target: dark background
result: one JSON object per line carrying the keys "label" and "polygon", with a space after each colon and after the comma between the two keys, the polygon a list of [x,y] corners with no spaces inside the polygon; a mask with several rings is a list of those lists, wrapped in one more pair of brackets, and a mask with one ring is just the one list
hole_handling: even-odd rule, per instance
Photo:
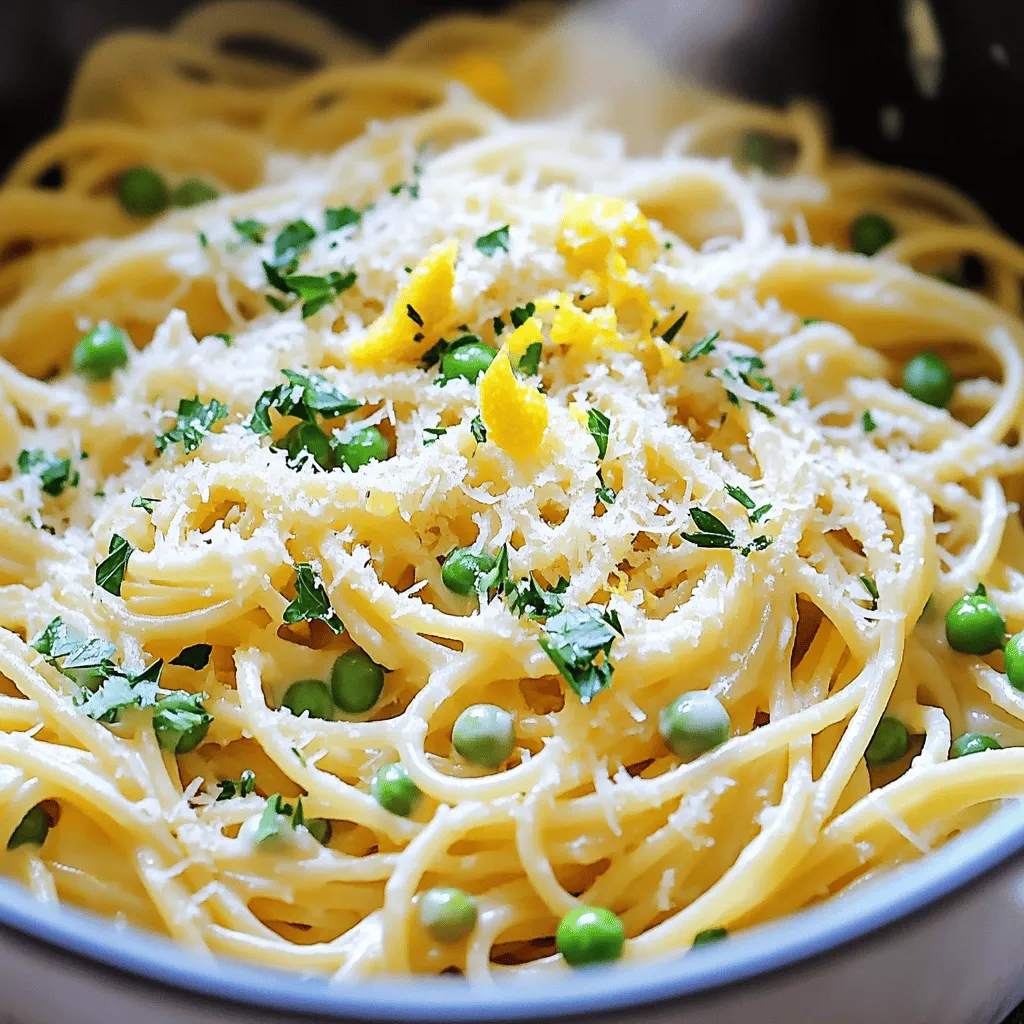
{"label": "dark background", "polygon": [[[1024,238],[1024,0],[932,0],[947,53],[940,92],[934,101],[918,96],[908,66],[900,0],[750,0],[751,16],[710,62],[710,76],[756,98],[779,103],[796,94],[818,97],[830,112],[836,142],[887,162],[918,168],[955,183],[982,204],[1009,233]],[[168,27],[189,4],[170,0],[0,0],[0,169],[6,168],[18,153],[57,123],[71,76],[83,51],[108,31],[128,27]],[[500,10],[501,0],[456,3],[421,0],[307,0],[305,6],[325,13],[379,46],[431,15],[448,9]],[[880,110],[893,105],[902,113],[903,133],[896,139],[887,139],[881,128]],[[673,0],[679,9],[711,11],[720,0]],[[1005,1024],[1024,1024],[1023,1007]],[[994,43],[1003,51],[994,57]]]}

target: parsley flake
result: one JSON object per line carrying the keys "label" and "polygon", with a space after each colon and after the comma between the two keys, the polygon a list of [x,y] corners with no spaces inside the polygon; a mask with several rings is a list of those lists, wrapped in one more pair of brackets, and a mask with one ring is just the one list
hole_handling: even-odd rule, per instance
{"label": "parsley flake", "polygon": [[258,245],[263,243],[265,238],[266,226],[254,219],[232,220],[233,228],[246,240]]}
{"label": "parsley flake", "polygon": [[121,588],[130,557],[135,549],[125,538],[115,533],[110,539],[107,557],[101,561],[97,567],[95,575],[95,581],[98,586],[116,596],[120,596]]}
{"label": "parsley flake", "polygon": [[671,344],[674,340],[680,330],[684,325],[688,316],[688,311],[684,311],[684,313],[674,321],[662,335],[662,339],[667,343]]}
{"label": "parsley flake", "polygon": [[325,232],[337,231],[346,227],[359,224],[363,214],[349,205],[339,207],[329,207],[324,210],[325,222]]}
{"label": "parsley flake", "polygon": [[492,326],[496,337],[500,336],[503,332],[506,326],[504,320],[499,316],[492,317]]}
{"label": "parsley flake", "polygon": [[529,345],[524,354],[520,359],[517,367],[518,372],[526,376],[531,376],[537,374],[542,353],[542,342],[534,342]]}
{"label": "parsley flake", "polygon": [[21,473],[35,475],[39,480],[42,491],[53,497],[60,496],[68,486],[77,486],[80,479],[79,473],[71,470],[71,459],[51,454],[41,449],[21,450],[17,457],[17,467]]}
{"label": "parsley flake", "polygon": [[300,219],[287,224],[276,237],[274,243],[274,252],[271,263],[274,268],[281,269],[288,268],[293,269],[299,258],[309,247],[316,236],[316,231],[305,219]]}
{"label": "parsley flake", "polygon": [[238,797],[247,797],[255,791],[256,775],[252,770],[247,769],[242,771],[240,778],[236,780],[228,779],[220,780],[217,784],[221,791],[217,798],[218,802]]}
{"label": "parsley flake", "polygon": [[304,374],[286,368],[282,372],[289,382],[264,391],[257,400],[253,412],[243,425],[256,434],[265,435],[271,432],[270,410],[274,409],[284,416],[294,416],[315,425],[317,417],[332,418],[347,414],[361,407],[362,403],[345,395],[320,374],[315,372]]}
{"label": "parsley flake", "polygon": [[860,575],[859,579],[870,597],[871,601],[871,610],[877,610],[880,594],[877,585],[871,576],[865,575]]}
{"label": "parsley flake", "polygon": [[510,241],[509,232],[511,226],[507,224],[477,238],[475,242],[475,248],[486,256],[491,257],[498,251],[509,252]]}
{"label": "parsley flake", "polygon": [[439,428],[429,427],[424,429],[424,438],[422,442],[424,446],[429,446],[437,442],[443,436],[447,433],[447,428]]}
{"label": "parsley flake", "polygon": [[518,616],[526,616],[531,619],[548,618],[563,611],[563,600],[562,595],[568,587],[569,581],[562,577],[553,588],[543,589],[532,574],[525,579],[514,583],[507,583],[505,589],[507,602],[511,611]]}
{"label": "parsley flake", "polygon": [[720,331],[715,331],[702,338],[689,348],[680,358],[682,362],[688,363],[693,361],[702,356],[709,354],[715,350],[715,343],[718,339],[720,335]]}
{"label": "parsley flake", "polygon": [[525,306],[513,308],[510,313],[510,319],[514,328],[518,328],[524,324],[529,319],[534,316],[536,309],[535,303],[531,302],[527,302]]}
{"label": "parsley flake", "polygon": [[169,664],[186,667],[196,671],[202,670],[209,664],[212,648],[211,644],[200,643],[184,648]]}
{"label": "parsley flake", "polygon": [[756,508],[748,514],[748,518],[751,523],[757,524],[772,508],[772,504],[768,503]]}
{"label": "parsley flake", "polygon": [[154,513],[154,504],[162,499],[146,497],[140,495],[136,495],[131,502],[131,507],[137,507],[141,508],[150,515]]}
{"label": "parsley flake", "polygon": [[316,577],[311,563],[297,563],[295,585],[296,595],[286,608],[283,615],[283,621],[289,625],[302,621],[322,620],[336,635],[344,631],[344,625],[331,606],[329,598],[321,580]]}
{"label": "parsley flake", "polygon": [[752,498],[741,488],[726,484],[726,491],[747,510],[751,510],[755,508],[756,504]]}
{"label": "parsley flake", "polygon": [[207,404],[202,403],[197,395],[191,399],[180,399],[178,407],[176,425],[170,430],[157,435],[155,442],[158,451],[163,452],[170,444],[180,442],[186,455],[197,449],[214,424],[228,416],[229,408],[217,399],[213,399]]}
{"label": "parsley flake", "polygon": [[583,704],[587,704],[602,690],[610,685],[613,673],[613,666],[610,659],[611,647],[617,633],[621,635],[622,631],[616,614],[593,606],[578,609],[564,610],[550,617],[543,627],[545,635],[537,641],[565,680],[577,694]]}
{"label": "parsley flake", "polygon": [[476,592],[481,595],[486,595],[491,591],[496,590],[500,592],[504,590],[509,581],[509,566],[507,545],[503,544],[497,555],[494,566],[489,570],[478,575],[474,584]]}
{"label": "parsley flake", "polygon": [[878,427],[872,415],[870,410],[864,410],[861,419],[862,427],[865,433],[873,432]]}
{"label": "parsley flake", "polygon": [[310,317],[330,303],[339,295],[353,286],[358,278],[354,269],[344,273],[333,271],[324,276],[292,274],[280,276],[280,280],[284,290],[299,296],[303,303],[301,313],[303,319]]}
{"label": "parsley flake", "polygon": [[609,437],[610,423],[610,418],[598,409],[593,407],[588,410],[588,428],[597,446],[599,459],[603,460],[606,455]]}
{"label": "parsley flake", "polygon": [[486,427],[479,415],[473,417],[470,425],[472,434],[478,445],[487,441],[487,432]]}
{"label": "parsley flake", "polygon": [[406,306],[406,313],[409,319],[413,321],[418,327],[423,327],[424,323],[423,319],[416,309],[412,305],[407,303]]}
{"label": "parsley flake", "polygon": [[692,507],[689,512],[699,532],[680,534],[684,539],[699,547],[721,549],[731,549],[735,547],[736,537],[732,530],[724,523],[711,513],[698,507]]}

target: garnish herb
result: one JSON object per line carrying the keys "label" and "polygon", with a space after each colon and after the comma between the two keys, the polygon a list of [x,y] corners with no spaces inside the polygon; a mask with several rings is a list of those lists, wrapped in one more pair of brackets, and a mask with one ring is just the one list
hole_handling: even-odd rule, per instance
{"label": "garnish herb", "polygon": [[607,451],[610,425],[610,418],[598,409],[593,407],[588,410],[588,429],[594,439],[598,449],[599,459],[604,459]]}
{"label": "garnish herb", "polygon": [[302,752],[296,747],[292,745],[291,750],[295,755],[301,766],[304,768],[308,767],[306,759]]}
{"label": "garnish herb", "polygon": [[231,334],[224,332],[219,332],[212,335],[212,337],[218,338],[224,342],[227,347],[231,347],[233,344],[233,337]]}
{"label": "garnish herb", "polygon": [[301,313],[303,319],[310,317],[330,303],[339,295],[353,286],[357,279],[357,274],[353,269],[344,274],[335,270],[324,276],[292,274],[286,275],[274,275],[281,282],[276,286],[287,292],[296,294],[303,302]]}
{"label": "garnish herb", "polygon": [[292,829],[296,830],[301,826],[305,826],[306,822],[301,797],[296,801],[295,806],[284,802],[280,794],[275,794],[268,798],[267,803],[253,838],[253,843],[260,844],[283,835],[281,817],[288,819]]}
{"label": "garnish herb", "polygon": [[213,647],[205,642],[185,647],[169,664],[176,666],[182,666],[197,671],[201,670],[208,665]]}
{"label": "garnish herb", "polygon": [[421,316],[418,312],[412,305],[407,303],[406,306],[406,311],[408,318],[414,322],[417,326],[422,327],[424,326],[424,322]]}
{"label": "garnish herb", "polygon": [[243,798],[252,794],[255,790],[256,776],[252,770],[246,769],[241,774],[239,780],[226,779],[220,780],[217,784],[221,791],[217,798],[218,803],[238,796]]}
{"label": "garnish herb", "polygon": [[756,506],[754,500],[741,488],[726,484],[726,491],[747,510],[753,510]]}
{"label": "garnish herb", "polygon": [[207,404],[202,403],[197,395],[192,399],[180,399],[178,407],[176,425],[170,430],[157,435],[155,443],[158,451],[163,452],[170,444],[179,442],[183,443],[183,453],[188,454],[197,449],[214,424],[228,416],[229,408],[217,399],[213,399]]}
{"label": "garnish herb", "polygon": [[864,432],[868,433],[872,432],[876,429],[877,425],[872,415],[870,410],[865,410],[862,414],[861,421]]}
{"label": "garnish herb", "polygon": [[682,537],[697,546],[708,548],[730,549],[735,547],[736,536],[730,528],[711,513],[698,507],[692,507],[689,512],[699,532],[691,534],[683,533]]}
{"label": "garnish herb", "polygon": [[529,319],[534,316],[536,309],[535,303],[531,302],[527,302],[525,306],[513,308],[510,313],[510,319],[514,328],[518,328]]}
{"label": "garnish herb", "polygon": [[662,339],[667,343],[671,344],[674,340],[680,330],[684,325],[688,317],[688,309],[673,322],[663,334]]}
{"label": "garnish herb", "polygon": [[877,609],[880,595],[877,585],[871,576],[864,575],[860,575],[859,579],[868,593],[871,599],[871,607],[873,611]]}
{"label": "garnish herb", "polygon": [[748,518],[751,523],[759,523],[763,516],[769,512],[772,508],[772,504],[768,503],[758,507],[748,514]]}
{"label": "garnish herb", "polygon": [[[122,674],[110,674],[98,688],[86,698],[84,692],[76,702],[77,711],[95,720],[110,723],[116,721],[118,712],[130,707],[147,708],[152,707],[158,702],[159,678],[162,662],[158,661],[141,676],[133,678]],[[155,669],[156,679],[150,673]]]}
{"label": "garnish herb", "polygon": [[477,238],[475,242],[475,248],[486,256],[491,257],[499,250],[509,252],[510,239],[509,234],[510,226],[507,224]]}
{"label": "garnish herb", "polygon": [[568,587],[569,581],[562,577],[554,587],[547,590],[542,588],[534,576],[530,575],[526,579],[506,585],[506,598],[510,610],[519,617],[526,615],[530,619],[546,618],[556,615],[564,610],[562,595]]}
{"label": "garnish herb", "polygon": [[447,433],[447,428],[424,428],[424,436],[423,445],[428,446],[434,444],[443,436]]}
{"label": "garnish herb", "polygon": [[615,612],[589,606],[584,608],[562,611],[549,618],[543,627],[545,635],[538,642],[565,680],[577,694],[583,704],[588,704],[597,694],[611,683],[613,668],[610,658],[611,647],[616,634],[622,635],[621,625]]}
{"label": "garnish herb", "polygon": [[526,376],[530,376],[534,375],[538,372],[540,360],[542,352],[542,342],[534,342],[529,345],[518,363],[518,372]]}
{"label": "garnish herb", "polygon": [[347,205],[342,207],[329,207],[325,209],[325,232],[332,232],[353,225],[360,224],[362,213]]}
{"label": "garnish herb", "polygon": [[252,413],[244,425],[259,436],[271,433],[270,409],[274,409],[284,416],[294,416],[314,425],[317,417],[332,418],[346,414],[360,408],[362,403],[345,395],[318,373],[303,374],[286,368],[282,372],[289,382],[263,392],[258,399]]}
{"label": "garnish herb", "polygon": [[492,568],[478,575],[474,583],[474,588],[479,595],[486,595],[495,590],[501,593],[509,582],[509,568],[507,544],[503,544],[496,557]]}
{"label": "garnish herb", "polygon": [[344,631],[344,625],[331,606],[329,598],[321,580],[316,576],[311,563],[297,563],[295,585],[296,595],[286,608],[283,615],[283,621],[289,625],[302,621],[322,620],[336,635]]}
{"label": "garnish herb", "polygon": [[680,357],[681,361],[688,363],[693,361],[702,356],[709,354],[715,350],[715,343],[720,336],[720,332],[715,331],[702,338],[693,345]]}
{"label": "garnish herb", "polygon": [[607,506],[613,504],[617,496],[617,492],[611,487],[606,484],[603,478],[602,472],[599,469],[597,474],[599,486],[596,494],[596,498]]}
{"label": "garnish herb", "polygon": [[146,497],[140,495],[136,495],[131,502],[131,507],[137,507],[141,508],[150,515],[154,513],[154,504],[162,500],[162,499]]}
{"label": "garnish herb", "polygon": [[803,397],[803,389],[801,385],[798,385],[792,388],[787,398],[787,404],[791,404]]}
{"label": "garnish herb", "polygon": [[32,449],[19,452],[17,459],[17,467],[21,473],[35,475],[40,481],[41,488],[46,494],[56,497],[61,495],[68,486],[77,486],[81,475],[76,471],[72,472],[70,459],[56,456],[41,449]]}
{"label": "garnish herb", "polygon": [[197,235],[200,246],[204,249],[208,248],[209,244],[208,236],[203,231],[199,231]]}
{"label": "garnish herb", "polygon": [[496,337],[502,334],[506,326],[504,320],[498,316],[492,317],[492,326]]}
{"label": "garnish herb", "polygon": [[275,239],[273,256],[270,262],[273,267],[290,273],[297,264],[299,257],[305,252],[316,237],[316,231],[307,221],[300,219],[286,225]]}
{"label": "garnish herb", "polygon": [[123,537],[115,533],[110,539],[107,557],[100,562],[96,570],[95,581],[98,586],[116,596],[120,596],[122,583],[130,557],[134,550],[131,544]]}
{"label": "garnish herb", "polygon": [[234,228],[244,239],[258,245],[263,243],[265,238],[266,226],[254,219],[247,219],[243,220],[236,220],[232,222]]}
{"label": "garnish herb", "polygon": [[806,318],[803,318],[802,324],[806,326],[824,322],[826,322],[818,318],[810,317]]}
{"label": "garnish herb", "polygon": [[471,424],[471,431],[474,438],[479,445],[487,441],[487,432],[486,427],[479,415],[473,417]]}

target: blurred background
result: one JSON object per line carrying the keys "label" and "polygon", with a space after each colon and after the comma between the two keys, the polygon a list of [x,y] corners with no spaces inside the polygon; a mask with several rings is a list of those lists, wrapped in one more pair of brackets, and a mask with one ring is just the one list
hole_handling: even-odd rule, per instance
{"label": "blurred background", "polygon": [[[881,160],[937,173],[974,196],[1008,232],[1024,239],[1024,205],[1020,197],[1024,141],[1024,1],[1015,0],[861,0],[605,0],[605,11],[630,21],[674,63],[707,83],[777,103],[795,95],[818,97],[831,114],[835,140]],[[122,27],[166,27],[193,4],[176,0],[1,0],[0,11],[0,168],[57,122],[73,70],[83,52],[102,35]],[[380,47],[430,15],[452,9],[501,10],[501,0],[453,3],[445,0],[378,0],[365,4],[344,0],[306,0],[305,6],[327,14],[348,29]],[[907,8],[914,5],[929,6],[944,46],[937,91],[932,99],[921,95],[908,61]]]}

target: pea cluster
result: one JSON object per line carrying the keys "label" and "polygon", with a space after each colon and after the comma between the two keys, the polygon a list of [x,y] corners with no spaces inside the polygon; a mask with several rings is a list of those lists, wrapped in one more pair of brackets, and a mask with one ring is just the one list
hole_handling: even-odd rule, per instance
{"label": "pea cluster", "polygon": [[329,684],[319,679],[303,679],[289,685],[281,704],[297,716],[306,713],[310,718],[332,720],[337,708],[348,714],[363,714],[375,707],[383,688],[385,670],[360,649],[355,648],[339,656],[332,667]]}
{"label": "pea cluster", "polygon": [[125,171],[119,179],[116,192],[119,203],[126,212],[135,217],[153,217],[165,211],[169,206],[192,207],[218,198],[219,192],[208,182],[194,177],[185,179],[172,189],[158,171],[148,166],[136,166]]}
{"label": "pea cluster", "polygon": [[[1003,648],[1005,673],[1011,686],[1024,693],[1024,631],[1017,633],[1004,643],[1006,635],[1006,621],[983,587],[979,585],[975,591],[962,597],[950,608],[945,621],[945,633],[948,644],[954,651],[983,657]],[[893,716],[884,716],[879,723],[865,753],[867,764],[874,766],[890,764],[903,758],[909,750],[909,734],[904,724]],[[957,737],[950,746],[950,758],[956,758],[989,750],[1002,749],[997,738],[981,733],[968,732]]]}

